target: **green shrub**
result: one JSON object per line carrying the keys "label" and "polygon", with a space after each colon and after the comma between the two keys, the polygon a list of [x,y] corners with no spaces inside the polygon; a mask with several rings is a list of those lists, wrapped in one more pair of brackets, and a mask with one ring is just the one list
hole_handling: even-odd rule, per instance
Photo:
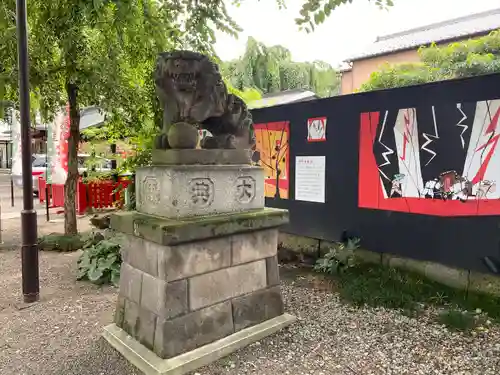
{"label": "green shrub", "polygon": [[120,245],[117,244],[108,240],[103,240],[89,247],[84,250],[77,263],[78,267],[78,280],[86,280],[99,285],[111,283],[115,285],[118,285],[120,274],[120,267],[122,261],[120,251]]}
{"label": "green shrub", "polygon": [[338,243],[322,258],[317,261],[313,269],[318,272],[330,274],[336,274],[354,266],[355,264],[355,255],[354,251],[359,247],[360,240],[356,238],[350,239],[345,243]]}

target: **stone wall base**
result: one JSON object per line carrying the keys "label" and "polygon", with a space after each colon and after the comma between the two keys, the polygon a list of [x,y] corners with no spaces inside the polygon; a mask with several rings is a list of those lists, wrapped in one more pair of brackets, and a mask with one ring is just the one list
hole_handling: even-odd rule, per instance
{"label": "stone wall base", "polygon": [[[358,261],[376,264],[383,264],[388,266],[418,273],[432,280],[454,288],[479,292],[500,296],[500,277],[490,274],[485,274],[474,271],[459,269],[433,262],[416,260],[402,257],[386,253],[378,253],[362,249],[355,250],[355,255]],[[314,238],[299,236],[281,232],[279,236],[279,246],[282,250],[299,254],[297,259],[301,259],[309,257],[316,258],[325,254],[329,251],[333,244],[331,242]],[[282,258],[291,258],[286,253]]]}
{"label": "stone wall base", "polygon": [[287,314],[283,314],[267,321],[239,331],[216,341],[188,352],[169,359],[163,359],[133,338],[115,324],[107,326],[104,331],[103,336],[109,343],[131,363],[146,375],[182,375],[209,364],[234,352],[235,351],[272,334],[291,324],[295,321],[295,317]]}

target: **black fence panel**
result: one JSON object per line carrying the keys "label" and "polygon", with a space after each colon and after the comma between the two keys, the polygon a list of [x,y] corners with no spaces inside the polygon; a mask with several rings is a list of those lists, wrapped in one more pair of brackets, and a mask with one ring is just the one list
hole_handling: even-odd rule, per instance
{"label": "black fence panel", "polygon": [[[266,202],[268,206],[289,209],[291,222],[285,230],[294,234],[334,241],[341,240],[345,235],[361,237],[364,248],[424,260],[429,260],[473,270],[495,272],[495,263],[500,270],[500,185],[500,135],[500,74],[374,92],[349,95],[254,110],[253,115],[261,161],[266,170]],[[302,156],[324,156],[326,161],[324,192],[324,203],[296,200],[296,161]],[[326,139],[321,135],[324,128]]]}

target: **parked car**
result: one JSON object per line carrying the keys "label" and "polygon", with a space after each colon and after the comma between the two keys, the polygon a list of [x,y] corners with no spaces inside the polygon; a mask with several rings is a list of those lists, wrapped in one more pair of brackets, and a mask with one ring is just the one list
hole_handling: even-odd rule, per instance
{"label": "parked car", "polygon": [[[38,196],[39,192],[38,179],[46,176],[48,158],[46,154],[32,154],[32,167],[33,189],[34,196]],[[95,157],[92,169],[98,172],[111,172],[111,160],[99,157]],[[81,175],[86,175],[88,162],[93,156],[86,154],[78,154],[78,170]],[[12,179],[15,186],[22,188],[23,183],[21,174],[17,175],[12,174]]]}
{"label": "parked car", "polygon": [[[32,154],[32,168],[33,188],[34,194],[38,195],[38,177],[44,174],[46,170],[46,154]],[[16,187],[22,188],[23,185],[22,176],[21,174],[12,174],[11,176],[13,183]]]}

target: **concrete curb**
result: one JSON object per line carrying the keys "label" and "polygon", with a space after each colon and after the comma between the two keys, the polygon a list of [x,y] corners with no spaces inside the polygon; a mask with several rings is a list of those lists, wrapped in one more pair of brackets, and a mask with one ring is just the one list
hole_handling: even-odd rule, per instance
{"label": "concrete curb", "polygon": [[182,375],[214,362],[250,344],[270,335],[295,322],[296,318],[288,313],[277,317],[251,327],[242,330],[224,338],[191,351],[169,359],[162,359],[145,347],[115,324],[112,324],[104,328],[103,336],[108,342],[113,347],[119,352],[131,363],[147,375]]}

